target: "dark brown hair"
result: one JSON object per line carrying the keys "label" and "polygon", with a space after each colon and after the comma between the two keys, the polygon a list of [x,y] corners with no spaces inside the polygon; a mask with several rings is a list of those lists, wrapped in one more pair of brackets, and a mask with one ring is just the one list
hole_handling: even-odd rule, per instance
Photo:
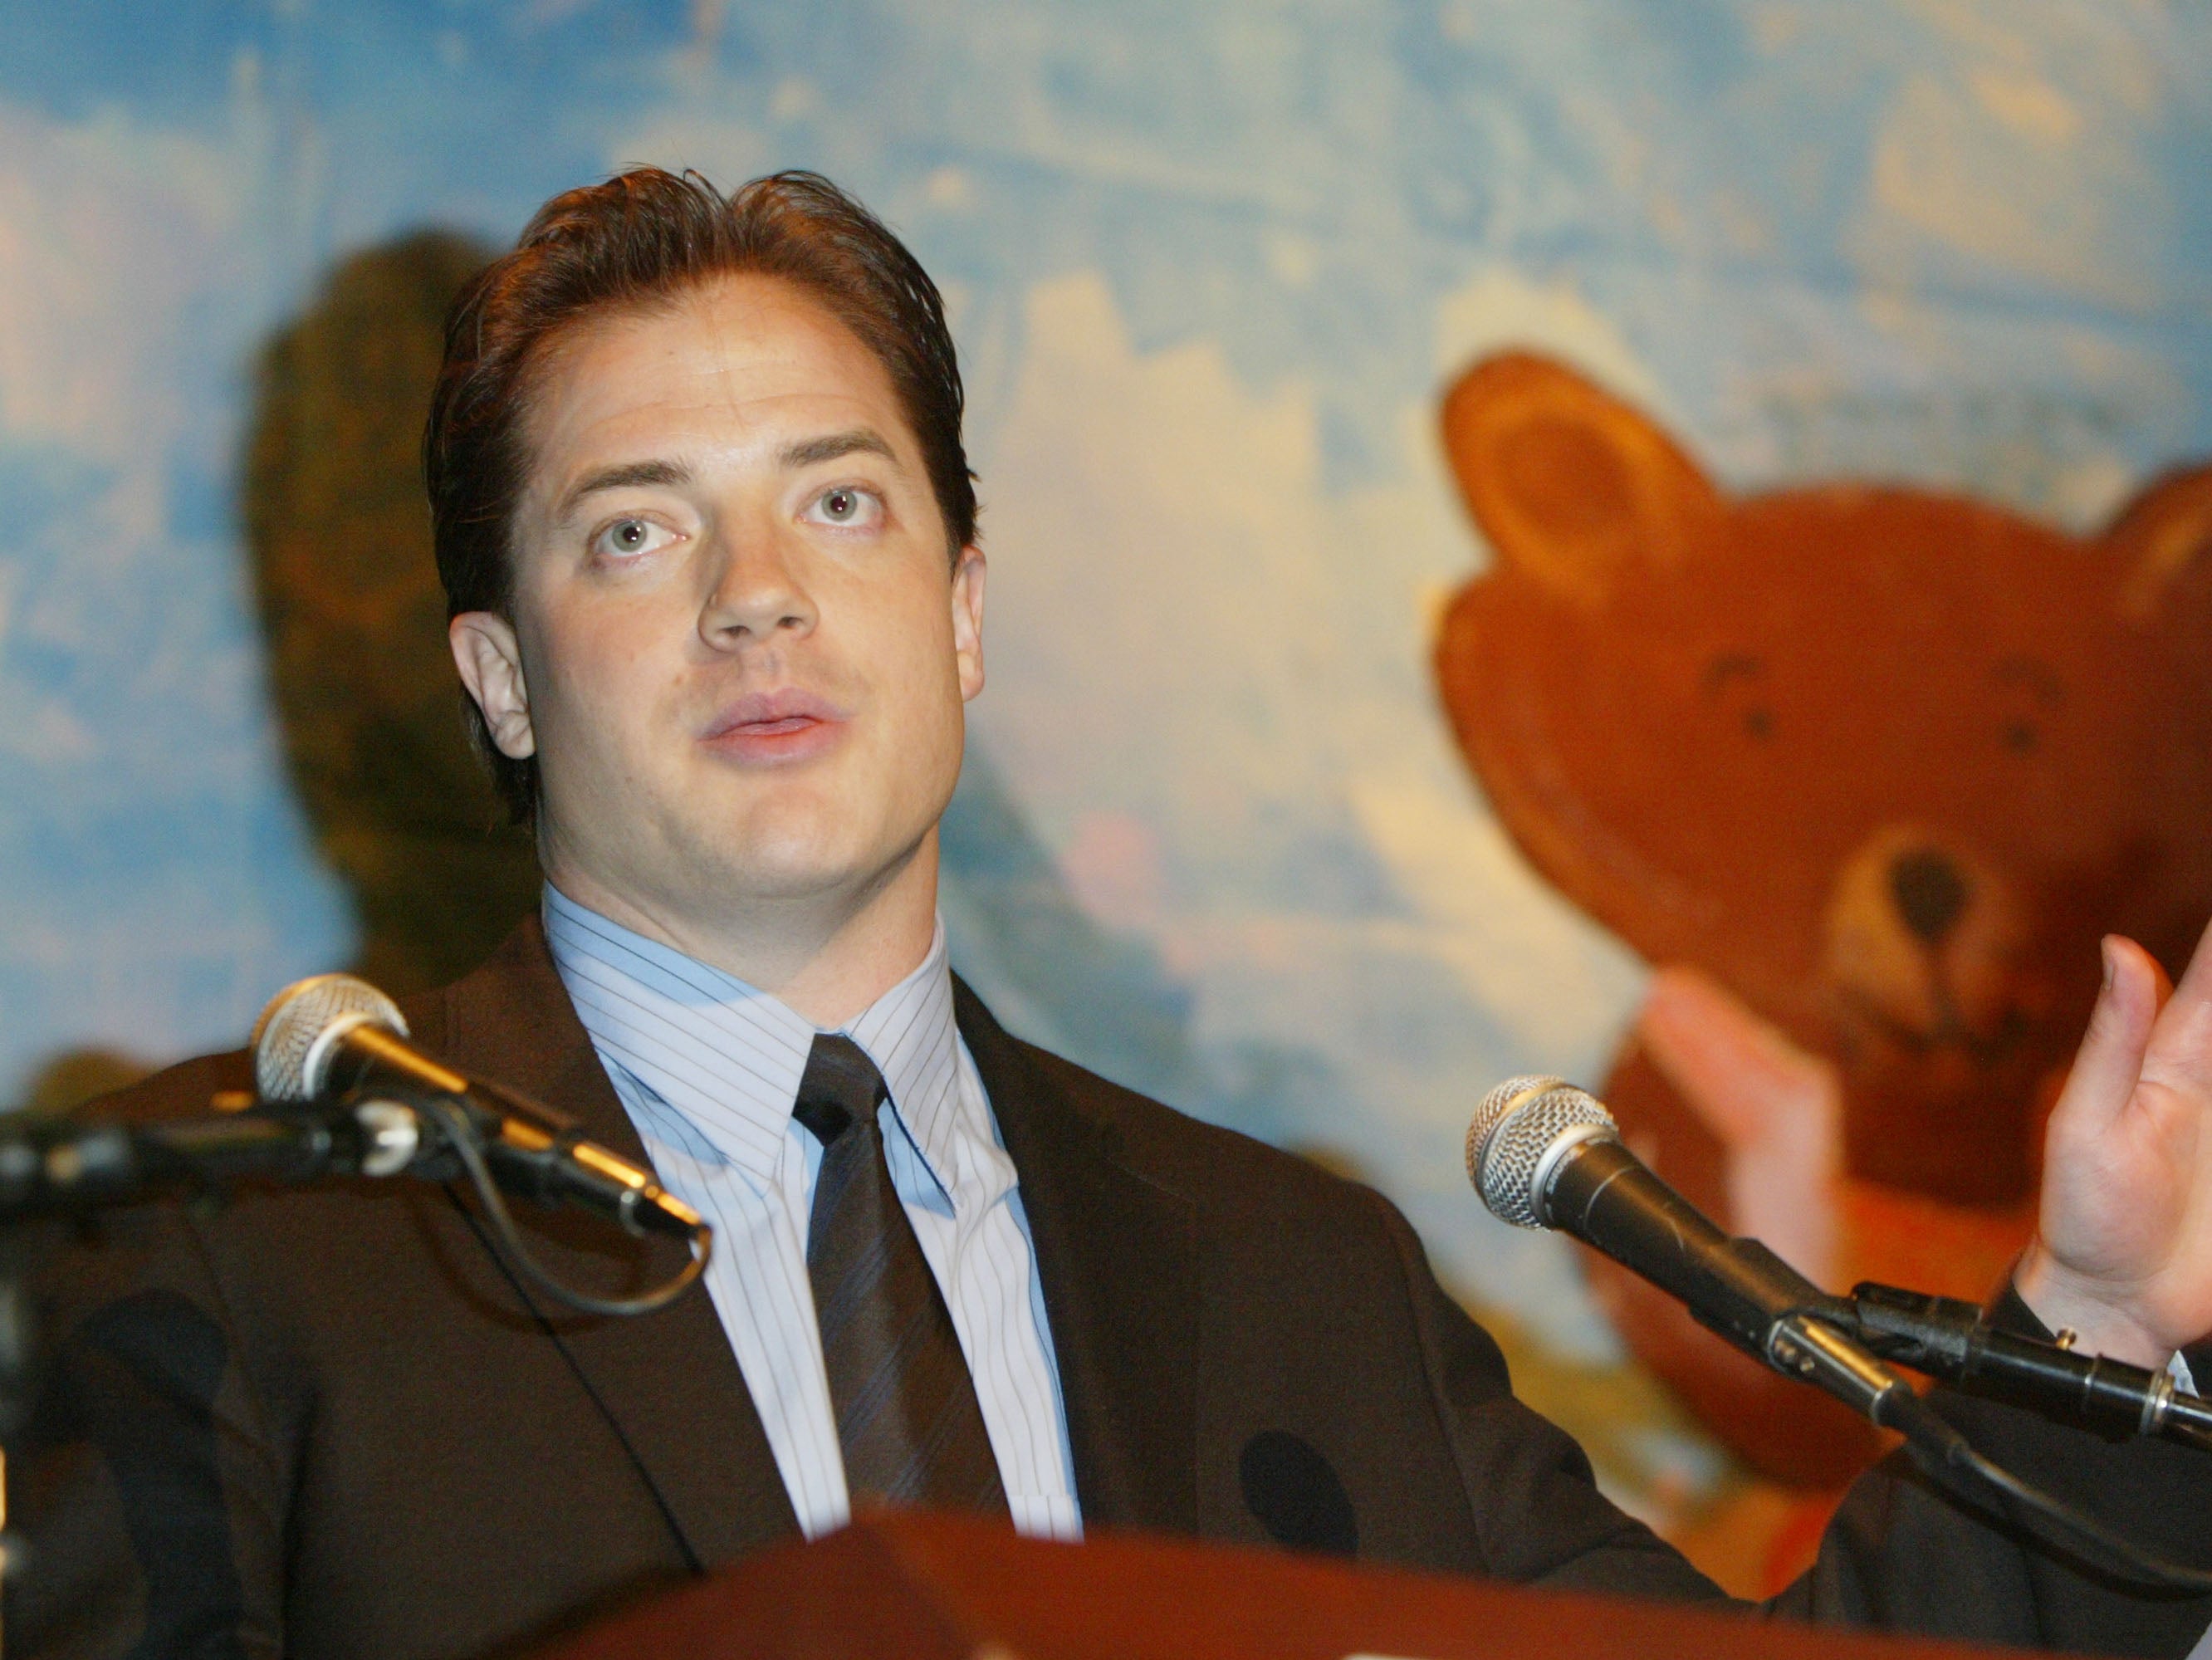
{"label": "dark brown hair", "polygon": [[[550,199],[532,219],[513,251],[486,267],[459,295],[447,323],[445,354],[425,433],[424,461],[437,562],[450,616],[479,609],[510,616],[514,589],[512,523],[532,461],[524,432],[537,371],[556,339],[591,318],[665,304],[714,277],[739,272],[781,277],[805,289],[848,326],[883,366],[918,442],[952,555],[974,540],[977,502],[962,441],[963,392],[939,292],[912,254],[878,219],[823,177],[793,171],[751,180],[726,198],[700,175],[641,167]],[[463,696],[469,726],[508,811],[525,823],[535,813],[538,780],[535,757],[518,761],[500,754],[473,700]]]}

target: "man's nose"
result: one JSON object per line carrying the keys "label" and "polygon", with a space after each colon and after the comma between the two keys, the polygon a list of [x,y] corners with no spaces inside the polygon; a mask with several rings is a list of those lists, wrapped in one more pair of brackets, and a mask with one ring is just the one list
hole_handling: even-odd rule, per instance
{"label": "man's nose", "polygon": [[752,526],[722,537],[700,614],[700,634],[707,644],[717,649],[731,649],[746,642],[763,643],[783,632],[805,633],[813,627],[817,613],[805,581],[801,558],[772,527]]}

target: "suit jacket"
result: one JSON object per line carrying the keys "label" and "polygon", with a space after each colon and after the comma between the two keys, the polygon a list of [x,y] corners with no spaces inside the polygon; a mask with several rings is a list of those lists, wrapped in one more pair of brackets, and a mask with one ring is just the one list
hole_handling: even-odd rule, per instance
{"label": "suit jacket", "polygon": [[[414,1182],[243,1195],[217,1214],[164,1203],[110,1214],[84,1237],[55,1245],[39,1282],[54,1360],[36,1420],[10,1461],[11,1512],[28,1546],[6,1609],[10,1653],[424,1657],[489,1652],[795,1533],[792,1511],[731,1347],[703,1292],[631,1321],[578,1317],[551,1304],[501,1263],[468,1196]],[[1138,1527],[1563,1585],[1704,1599],[1720,1593],[1601,1494],[1573,1442],[1514,1400],[1498,1350],[1436,1286],[1410,1228],[1382,1197],[1234,1134],[1198,1123],[1007,1036],[963,986],[957,1013],[1018,1171],[1063,1385],[1078,1494],[1087,1527]],[[1888,1469],[1862,1483],[1788,1609],[1987,1639],[2181,1653],[2205,1626],[2206,1608],[2134,1595],[2033,1548],[2011,1527]],[[479,971],[407,1011],[422,1047],[577,1116],[594,1140],[645,1158],[532,921]],[[2203,1474],[2186,1451],[2096,1442],[2000,1409],[1955,1402],[1984,1447],[2168,1549],[2191,1544]],[[668,1270],[590,1218],[524,1213],[531,1245],[551,1270],[604,1290],[638,1286]],[[185,1062],[110,1104],[131,1116],[200,1112],[214,1090],[249,1084],[243,1055]]]}

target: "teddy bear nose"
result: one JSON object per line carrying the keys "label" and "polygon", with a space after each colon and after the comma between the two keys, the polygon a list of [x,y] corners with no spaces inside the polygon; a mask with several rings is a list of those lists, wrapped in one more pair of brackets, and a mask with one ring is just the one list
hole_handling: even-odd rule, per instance
{"label": "teddy bear nose", "polygon": [[1927,848],[1902,853],[1892,863],[1889,873],[1890,887],[1899,912],[1912,933],[1928,946],[1939,945],[1958,920],[1968,899],[1968,884],[1952,861],[1941,853]]}

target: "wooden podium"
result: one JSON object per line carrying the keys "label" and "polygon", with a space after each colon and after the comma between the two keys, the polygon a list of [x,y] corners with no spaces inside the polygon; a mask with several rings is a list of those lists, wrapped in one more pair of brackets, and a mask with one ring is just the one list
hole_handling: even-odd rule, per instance
{"label": "wooden podium", "polygon": [[1756,1620],[1741,1614],[1522,1589],[1481,1581],[1356,1566],[1323,1559],[1108,1533],[1076,1546],[1022,1539],[1000,1524],[915,1511],[882,1511],[822,1541],[769,1551],[538,1651],[538,1660],[708,1660],[878,1657],[933,1660],[1339,1660],[1352,1655],[1421,1660],[1528,1657],[1533,1660],[1735,1660],[1735,1656],[1797,1660],[1959,1660],[1997,1651]]}

